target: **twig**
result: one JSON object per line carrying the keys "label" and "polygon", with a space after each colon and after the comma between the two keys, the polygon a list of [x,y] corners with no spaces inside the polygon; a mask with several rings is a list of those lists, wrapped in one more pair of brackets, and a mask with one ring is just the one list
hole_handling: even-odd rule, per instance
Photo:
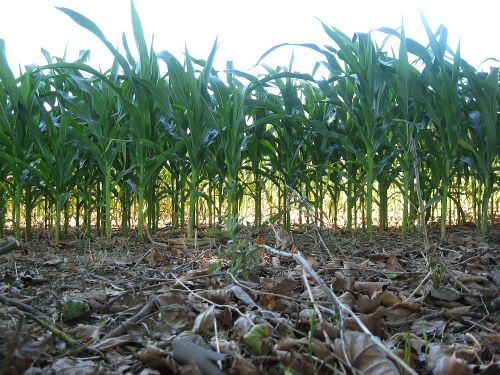
{"label": "twig", "polygon": [[60,337],[62,339],[69,345],[72,347],[75,347],[79,345],[79,342],[74,339],[70,336],[58,328],[44,321],[38,317],[29,313],[25,313],[27,317],[35,321],[44,328],[46,329],[55,335]]}
{"label": "twig", "polygon": [[[217,320],[214,313],[213,319],[214,323],[214,330],[216,346],[217,353],[220,353],[220,348],[218,334],[217,324]],[[216,361],[218,366],[222,371],[222,361],[218,359],[218,360]]]}
{"label": "twig", "polygon": [[415,139],[412,136],[411,141],[411,145],[410,145],[412,153],[413,163],[415,175],[415,184],[417,192],[417,196],[419,205],[420,217],[420,223],[423,234],[424,240],[424,245],[426,253],[428,252],[430,247],[428,238],[426,222],[425,215],[425,211],[424,213],[425,208],[422,196],[420,181],[418,164]]}
{"label": "twig", "polygon": [[6,305],[17,307],[20,310],[24,312],[28,313],[32,315],[40,316],[44,317],[42,313],[36,310],[30,306],[18,300],[13,299],[9,298],[3,294],[0,294],[0,302]]}
{"label": "twig", "polygon": [[[46,317],[42,314],[30,308],[30,313],[24,309],[20,308],[16,303],[11,305],[15,307],[10,308],[11,312],[16,314],[20,316],[24,316],[34,321],[47,330],[56,336],[60,337],[63,340],[70,346],[75,347],[79,345],[79,342],[58,328],[46,322],[44,319],[48,320],[48,317]],[[7,304],[15,300],[12,300],[4,296],[0,295],[2,297],[6,299],[1,302]]]}
{"label": "twig", "polygon": [[306,287],[310,300],[313,305],[314,309],[320,320],[321,323],[323,321],[323,317],[319,309],[318,304],[314,299],[314,297],[308,280],[307,279],[306,271],[304,269],[302,277],[303,275],[304,284]]}
{"label": "twig", "polygon": [[428,281],[432,274],[432,272],[428,272],[427,274],[422,281],[421,281],[410,295],[410,296],[405,299],[401,304],[407,302],[416,295],[423,285]]}
{"label": "twig", "polygon": [[223,308],[228,308],[236,312],[241,316],[244,317],[250,321],[251,325],[255,325],[252,321],[247,315],[242,313],[239,309],[229,305],[222,305],[209,300],[201,296],[190,289],[179,279],[173,274],[172,275],[176,280],[187,292],[191,294],[197,298],[202,300],[216,307]]}
{"label": "twig", "polygon": [[[134,265],[132,268],[133,269],[135,269],[139,264],[140,263],[155,249],[152,246]],[[150,242],[155,245],[157,244],[152,240],[152,239],[150,235],[147,237],[150,238]],[[147,231],[147,234],[149,234],[149,231]]]}
{"label": "twig", "polygon": [[10,236],[7,240],[12,241],[7,244],[1,247],[0,248],[0,255],[3,255],[8,253],[16,249],[20,248],[20,242],[15,239],[11,237]]}
{"label": "twig", "polygon": [[155,298],[150,298],[148,301],[135,315],[131,317],[104,336],[103,339],[107,339],[116,337],[121,335],[127,331],[129,327],[135,325],[140,321],[146,316],[149,315],[154,308],[156,302]]}

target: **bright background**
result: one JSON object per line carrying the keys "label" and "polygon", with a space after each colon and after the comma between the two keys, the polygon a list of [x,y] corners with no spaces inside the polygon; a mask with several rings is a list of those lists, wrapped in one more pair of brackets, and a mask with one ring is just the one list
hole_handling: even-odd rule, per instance
{"label": "bright background", "polygon": [[[141,18],[146,37],[150,41],[153,34],[155,51],[167,50],[181,58],[186,43],[192,57],[206,58],[216,37],[220,43],[215,62],[215,68],[224,69],[226,60],[233,60],[237,69],[248,70],[266,50],[276,44],[287,42],[295,43],[310,42],[322,45],[329,42],[316,17],[350,35],[356,31],[366,32],[383,26],[395,28],[399,27],[403,16],[407,36],[426,44],[427,39],[419,16],[422,10],[434,31],[441,22],[449,29],[449,46],[455,50],[460,39],[462,55],[468,62],[477,67],[488,57],[500,59],[500,23],[497,18],[500,13],[500,2],[493,0],[423,0],[419,1],[395,0],[364,0],[360,1],[316,0],[256,0],[250,1],[221,0],[136,0],[135,4]],[[62,56],[67,45],[68,61],[74,60],[81,49],[91,49],[91,64],[104,70],[110,67],[111,56],[99,40],[87,31],[81,28],[54,6],[68,7],[88,17],[98,25],[112,43],[119,45],[122,32],[126,32],[129,44],[133,45],[130,16],[130,2],[125,0],[0,0],[0,38],[5,39],[8,61],[16,73],[20,66],[35,63],[44,65],[45,61],[40,51],[42,46],[53,55]],[[295,51],[295,69],[309,73],[319,56],[302,48]],[[288,64],[292,48],[283,48],[265,59],[265,63],[272,66]],[[483,64],[483,69],[498,62]]]}

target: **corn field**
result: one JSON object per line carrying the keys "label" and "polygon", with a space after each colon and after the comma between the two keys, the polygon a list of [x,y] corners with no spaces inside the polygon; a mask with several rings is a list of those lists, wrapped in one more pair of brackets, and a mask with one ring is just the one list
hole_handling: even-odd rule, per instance
{"label": "corn field", "polygon": [[447,44],[447,29],[442,25],[435,31],[422,19],[429,41],[424,45],[406,36],[402,25],[398,30],[383,28],[375,32],[397,43],[398,49],[389,51],[376,44],[371,33],[357,33],[351,37],[333,27],[322,25],[332,44],[323,46],[312,44],[293,45],[298,52],[315,51],[319,62],[311,73],[296,72],[292,62],[274,69],[265,64],[267,54],[292,44],[277,45],[263,54],[259,62],[267,74],[255,75],[235,69],[230,61],[222,71],[213,66],[218,40],[205,60],[193,57],[185,50],[183,62],[167,51],[155,51],[146,41],[137,11],[131,4],[133,39],[123,35],[120,51],[114,47],[94,22],[72,10],[60,7],[60,11],[101,40],[115,59],[110,69],[100,72],[87,64],[90,51],[83,51],[77,61],[70,62],[42,50],[47,60],[46,66],[28,66],[16,76],[8,66],[4,41],[0,39],[0,231],[12,230],[16,238],[31,239],[33,227],[50,230],[57,244],[74,224],[88,237],[94,230],[110,239],[114,228],[124,234],[134,229],[142,237],[166,222],[193,235],[198,225],[223,226],[233,235],[245,221],[258,226],[275,221],[287,228],[302,223],[363,228],[371,241],[375,230],[387,230],[391,215],[397,216],[403,238],[415,227],[423,214],[426,222],[439,224],[443,238],[448,224],[475,223],[485,237],[499,210],[500,96],[499,68],[479,72]]}

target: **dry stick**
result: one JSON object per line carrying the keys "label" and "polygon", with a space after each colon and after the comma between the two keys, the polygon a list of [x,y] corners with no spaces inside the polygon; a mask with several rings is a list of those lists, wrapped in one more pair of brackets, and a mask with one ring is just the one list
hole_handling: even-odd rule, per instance
{"label": "dry stick", "polygon": [[[72,347],[75,347],[79,345],[79,342],[58,328],[48,323],[43,319],[49,320],[50,319],[41,313],[36,311],[30,307],[27,309],[21,305],[25,305],[17,301],[12,300],[4,296],[0,295],[2,303],[12,305],[12,312],[18,315],[23,315],[32,320],[33,320],[48,331],[64,340],[66,343]],[[17,303],[10,303],[15,302]]]}
{"label": "dry stick", "polygon": [[292,258],[302,265],[307,272],[312,276],[324,292],[333,306],[335,315],[338,316],[340,332],[342,332],[342,319],[341,310],[345,311],[350,316],[354,319],[363,332],[368,335],[373,342],[386,353],[387,356],[396,362],[410,374],[415,375],[419,375],[411,368],[399,357],[390,350],[384,346],[378,337],[374,336],[361,320],[356,315],[351,309],[341,302],[312,267],[303,257],[300,252],[293,254],[286,252],[277,250],[267,245],[260,245],[258,246],[273,254]]}
{"label": "dry stick", "polygon": [[18,300],[9,298],[2,293],[0,293],[0,302],[6,305],[17,307],[20,310],[29,314],[43,317],[47,319],[50,319],[41,312],[36,310],[30,306]]}
{"label": "dry stick", "polygon": [[223,308],[228,308],[236,312],[241,316],[249,320],[250,324],[253,326],[255,325],[251,319],[245,314],[244,314],[237,308],[233,306],[227,305],[223,305],[213,302],[206,298],[201,296],[190,289],[179,279],[173,274],[172,275],[179,284],[190,294],[216,307]]}
{"label": "dry stick", "polygon": [[[152,246],[134,265],[132,268],[132,270],[136,268],[141,262],[149,256],[149,255],[154,249]],[[149,234],[149,231],[147,231],[148,236],[150,241],[153,245],[157,245],[156,244],[152,239]]]}
{"label": "dry stick", "polygon": [[146,304],[136,314],[125,321],[111,331],[102,338],[107,339],[117,337],[125,333],[129,327],[136,324],[143,319],[143,318],[151,313],[155,306],[156,300],[155,298],[150,298]]}
{"label": "dry stick", "polygon": [[16,249],[20,248],[20,242],[15,239],[11,237],[10,236],[7,240],[12,241],[7,244],[1,247],[0,248],[0,255],[3,255],[8,253]]}
{"label": "dry stick", "polygon": [[402,302],[400,304],[406,303],[407,302],[416,295],[416,294],[428,280],[431,276],[432,272],[428,272],[427,274],[417,286],[414,290],[410,295],[409,297],[408,297]]}
{"label": "dry stick", "polygon": [[67,334],[58,328],[42,320],[38,317],[29,313],[25,313],[27,317],[35,321],[44,328],[46,329],[55,335],[60,337],[62,339],[68,344],[72,347],[75,347],[79,345],[78,341],[77,341]]}
{"label": "dry stick", "polygon": [[[213,319],[214,325],[214,330],[216,346],[217,353],[220,353],[220,346],[219,342],[217,324],[217,320],[214,313]],[[217,360],[217,364],[220,370],[221,369],[222,371],[222,362],[221,360]]]}
{"label": "dry stick", "polygon": [[425,208],[422,196],[421,186],[420,182],[418,162],[417,157],[415,140],[412,136],[411,141],[411,146],[413,162],[414,169],[415,175],[415,183],[416,187],[419,206],[420,216],[420,223],[424,238],[424,245],[426,253],[428,252],[430,247],[428,238],[426,222],[425,215],[425,211],[424,213]]}
{"label": "dry stick", "polygon": [[313,295],[308,279],[307,281],[307,277],[305,269],[303,269],[303,274],[304,286],[305,284],[311,303],[312,301],[313,307],[314,309],[319,318],[320,322],[323,322],[323,317],[319,309],[318,304],[315,300]]}

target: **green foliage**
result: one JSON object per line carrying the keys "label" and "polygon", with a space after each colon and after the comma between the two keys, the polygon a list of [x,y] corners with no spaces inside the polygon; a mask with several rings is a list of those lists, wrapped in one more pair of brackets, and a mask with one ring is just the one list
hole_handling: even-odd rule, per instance
{"label": "green foliage", "polygon": [[242,339],[246,346],[248,346],[255,354],[260,355],[265,353],[266,347],[265,342],[265,338],[269,337],[271,333],[271,329],[269,325],[265,324],[257,324],[250,329],[243,337]]}
{"label": "green foliage", "polygon": [[216,272],[223,264],[228,263],[230,272],[234,275],[247,279],[257,271],[260,263],[259,254],[260,254],[260,250],[258,246],[244,239],[234,239],[229,241],[224,251],[218,254],[219,261],[212,263],[209,268],[209,272]]}
{"label": "green foliage", "polygon": [[[416,158],[426,213],[430,221],[439,209],[442,237],[450,211],[449,200],[460,208],[463,192],[473,204],[475,219],[485,238],[488,234],[489,214],[498,191],[500,138],[499,125],[499,68],[480,73],[460,56],[460,48],[449,48],[447,29],[440,25],[435,32],[422,18],[429,45],[423,45],[406,36],[403,24],[399,30],[385,28],[369,33],[356,33],[351,37],[331,26],[321,24],[332,45],[319,46],[310,43],[297,45],[319,53],[320,60],[311,75],[293,71],[293,56],[287,66],[270,67],[263,64],[266,74],[257,76],[237,70],[230,61],[223,72],[212,66],[218,46],[216,39],[205,61],[192,57],[186,47],[182,61],[167,51],[156,52],[147,42],[134,2],[130,3],[132,38],[122,35],[121,46],[115,47],[92,20],[68,8],[58,8],[105,46],[114,59],[111,69],[99,72],[86,63],[90,51],[85,51],[72,63],[43,51],[48,63],[44,67],[29,66],[16,77],[7,64],[5,41],[0,41],[0,229],[11,216],[16,237],[20,239],[23,208],[28,239],[32,209],[44,202],[46,227],[54,220],[56,243],[61,238],[61,212],[68,204],[77,207],[77,222],[82,209],[87,237],[92,224],[110,238],[113,213],[120,209],[122,229],[125,233],[137,218],[138,235],[157,228],[167,201],[173,227],[184,227],[186,217],[188,235],[193,236],[202,206],[208,208],[209,223],[225,227],[225,234],[232,240],[221,258],[236,273],[247,277],[258,263],[257,248],[236,238],[243,203],[253,198],[256,225],[277,221],[289,230],[292,224],[293,191],[299,191],[314,209],[315,224],[323,224],[328,202],[333,202],[334,223],[345,202],[344,220],[350,230],[363,218],[369,240],[373,238],[375,205],[379,206],[379,229],[386,227],[391,189],[396,186],[402,198],[402,233],[405,238],[418,215],[412,143],[417,145]],[[375,42],[377,31],[397,39],[400,47],[391,55]],[[260,58],[261,63],[270,52],[294,44],[286,43],[273,47]],[[320,78],[318,67],[327,69]]]}

